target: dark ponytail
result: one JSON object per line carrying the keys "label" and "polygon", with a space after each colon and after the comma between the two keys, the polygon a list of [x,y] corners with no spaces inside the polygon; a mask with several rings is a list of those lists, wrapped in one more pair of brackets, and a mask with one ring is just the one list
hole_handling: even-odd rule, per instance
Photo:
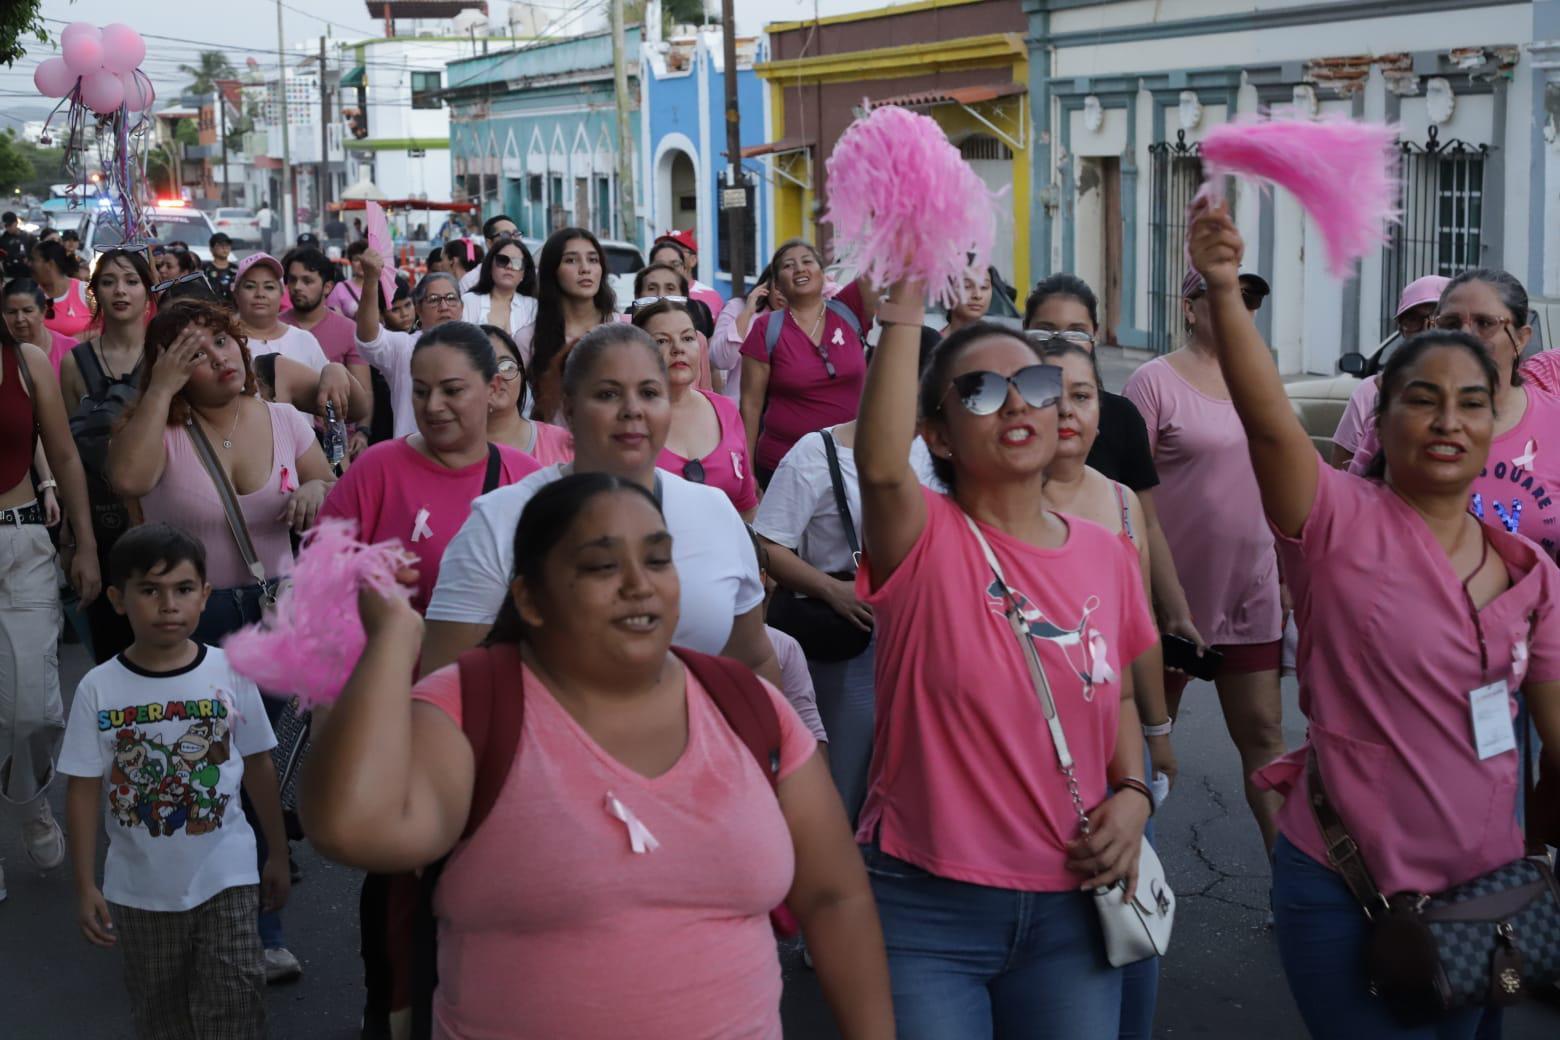
{"label": "dark ponytail", "polygon": [[[652,494],[639,484],[606,472],[574,473],[541,488],[525,506],[517,524],[514,537],[514,577],[523,579],[529,587],[542,587],[545,561],[571,528],[580,512],[598,495],[619,492],[638,493],[661,514],[661,506]],[[527,637],[527,628],[508,590],[497,618],[485,641],[486,645],[523,642]]]}

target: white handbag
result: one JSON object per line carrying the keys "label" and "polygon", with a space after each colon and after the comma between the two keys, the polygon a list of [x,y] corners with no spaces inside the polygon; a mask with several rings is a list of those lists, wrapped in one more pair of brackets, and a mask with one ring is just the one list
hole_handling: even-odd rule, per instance
{"label": "white handbag", "polygon": [[[1176,898],[1167,882],[1161,861],[1145,836],[1142,840],[1137,886],[1132,900],[1125,900],[1125,880],[1093,892],[1109,963],[1116,968],[1167,953],[1174,920]],[[992,549],[974,521],[966,513],[965,520],[980,545],[987,562],[1003,594],[1006,617],[1023,650],[1037,697],[1040,703],[1083,835],[1090,835],[1090,822],[1083,804],[1071,756],[1048,679],[1018,605]]]}

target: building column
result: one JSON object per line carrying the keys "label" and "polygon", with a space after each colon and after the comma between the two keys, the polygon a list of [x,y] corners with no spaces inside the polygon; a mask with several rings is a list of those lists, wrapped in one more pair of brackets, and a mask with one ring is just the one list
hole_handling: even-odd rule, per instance
{"label": "building column", "polygon": [[[1538,224],[1542,233],[1530,235],[1526,283],[1533,295],[1560,300],[1560,250],[1544,248],[1545,244],[1560,242],[1560,36],[1532,43],[1530,50],[1534,77],[1532,158],[1529,197],[1540,209]],[[1555,331],[1546,329],[1547,346],[1553,346]],[[1555,10],[1556,21],[1560,21],[1560,10]]]}

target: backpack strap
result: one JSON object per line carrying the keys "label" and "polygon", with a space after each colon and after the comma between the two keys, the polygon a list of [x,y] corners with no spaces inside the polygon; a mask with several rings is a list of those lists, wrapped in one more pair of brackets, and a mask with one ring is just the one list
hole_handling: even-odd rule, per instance
{"label": "backpack strap", "polygon": [[85,382],[88,396],[95,399],[101,398],[109,389],[109,380],[99,361],[91,340],[77,344],[72,350],[72,355],[79,373]]}
{"label": "backpack strap", "polygon": [[826,300],[826,308],[849,327],[859,339],[862,339],[862,325],[855,311],[836,297]]}
{"label": "backpack strap", "polygon": [[[524,715],[523,667],[518,647],[508,644],[497,644],[470,649],[458,659],[463,730],[472,747],[475,767],[471,808],[460,841],[469,840],[489,815],[518,755]],[[415,1040],[428,1040],[432,1034],[432,998],[437,985],[437,922],[433,910],[434,891],[451,855],[446,855],[422,871],[413,922],[412,981],[412,1035]]]}
{"label": "backpack strap", "polygon": [[778,788],[781,760],[782,735],[779,715],[771,698],[756,675],[746,666],[732,659],[700,653],[674,646],[673,651],[712,699],[729,726],[754,756],[772,789]]}
{"label": "backpack strap", "polygon": [[764,342],[767,355],[772,357],[782,330],[786,312],[771,310],[765,316]]}

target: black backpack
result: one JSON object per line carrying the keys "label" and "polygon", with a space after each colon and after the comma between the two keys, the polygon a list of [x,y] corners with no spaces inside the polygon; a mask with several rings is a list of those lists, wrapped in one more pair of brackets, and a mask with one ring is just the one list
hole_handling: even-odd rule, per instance
{"label": "black backpack", "polygon": [[90,343],[79,343],[72,349],[72,356],[88,390],[72,413],[69,423],[85,472],[93,518],[94,534],[100,550],[106,550],[130,524],[129,508],[113,492],[107,477],[107,459],[109,443],[114,429],[127,407],[138,398],[141,362],[124,377],[110,380],[102,368]]}

